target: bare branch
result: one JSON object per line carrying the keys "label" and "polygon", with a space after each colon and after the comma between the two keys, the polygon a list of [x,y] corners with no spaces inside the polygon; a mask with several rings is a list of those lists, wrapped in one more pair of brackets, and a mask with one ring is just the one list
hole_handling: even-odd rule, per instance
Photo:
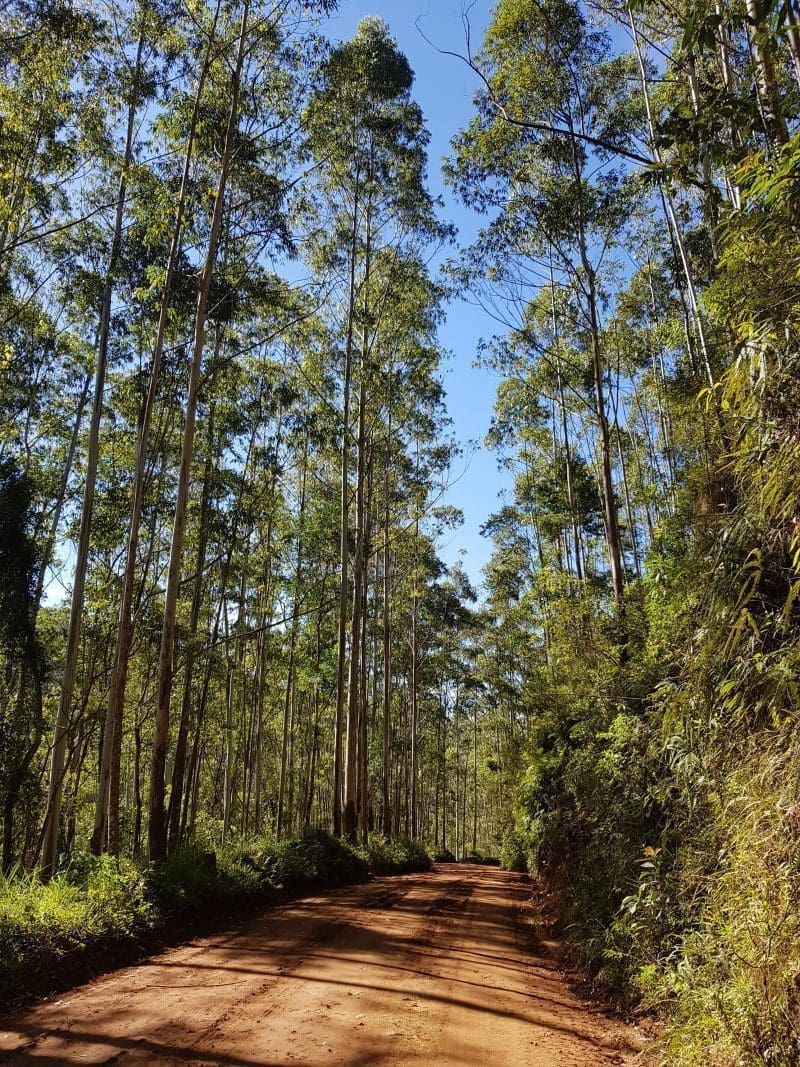
{"label": "bare branch", "polygon": [[467,55],[438,47],[420,27],[421,15],[415,21],[416,28],[425,41],[440,55],[453,57],[461,61],[477,76],[484,86],[488,94],[489,101],[501,118],[510,125],[582,142],[651,169],[658,169],[660,165],[654,158],[645,156],[623,145],[615,144],[589,134],[573,131],[544,122],[518,117],[510,112],[508,108],[497,99],[489,79],[480,68],[471,53],[468,12],[463,14],[468,51]]}

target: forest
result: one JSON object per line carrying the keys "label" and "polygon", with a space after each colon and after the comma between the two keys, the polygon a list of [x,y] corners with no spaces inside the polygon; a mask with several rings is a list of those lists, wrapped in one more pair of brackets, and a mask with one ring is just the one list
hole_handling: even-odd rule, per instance
{"label": "forest", "polygon": [[[660,1020],[653,1063],[790,1066],[800,1063],[800,372],[800,21],[794,0],[496,0],[481,41],[472,33],[470,7],[437,62],[469,68],[475,98],[444,162],[433,158],[410,64],[383,19],[371,15],[343,42],[329,26],[337,0],[6,0],[0,7],[0,497],[0,1000],[37,959],[45,971],[91,939],[134,936],[183,910],[258,896],[266,887],[319,886],[442,862],[499,860],[552,892],[570,959],[629,1010]],[[459,299],[482,306],[495,327],[465,355],[496,375],[497,396],[486,442],[510,487],[481,531],[493,548],[481,577],[443,558],[462,521],[449,493],[463,456],[448,413],[441,322]],[[480,219],[476,238],[462,241],[429,177],[440,164],[451,196]]]}

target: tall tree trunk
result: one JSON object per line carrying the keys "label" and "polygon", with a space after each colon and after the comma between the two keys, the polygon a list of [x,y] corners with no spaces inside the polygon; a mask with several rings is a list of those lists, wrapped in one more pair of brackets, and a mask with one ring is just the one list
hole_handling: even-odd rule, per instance
{"label": "tall tree trunk", "polygon": [[138,549],[152,421],[156,403],[174,274],[179,252],[200,103],[208,73],[219,11],[218,2],[197,84],[184,157],[182,175],[166,268],[146,397],[140,416],[122,592],[117,625],[116,659],[105,717],[101,763],[96,794],[94,824],[90,845],[95,855],[101,851],[103,835],[107,825],[109,853],[117,856],[119,849],[120,768],[125,694],[133,633],[132,610],[136,577]]}
{"label": "tall tree trunk", "polygon": [[[590,359],[594,392],[595,412],[601,455],[601,479],[607,547],[613,596],[621,617],[624,598],[623,558],[617,508],[613,482],[609,426],[607,417],[595,269],[590,261],[584,219],[584,180],[577,150],[577,144],[574,136],[572,142],[574,171],[578,192],[577,200],[578,250],[585,279],[585,290],[590,342]],[[628,641],[622,631],[619,635],[619,642],[623,647]]]}
{"label": "tall tree trunk", "polygon": [[238,124],[241,79],[246,47],[249,0],[245,0],[232,85],[232,96],[205,260],[200,281],[195,319],[193,354],[190,374],[174,522],[165,595],[164,618],[159,659],[159,674],[149,807],[149,854],[151,860],[161,862],[166,857],[165,782],[178,594],[182,565],[182,555],[194,439],[196,409],[205,339],[206,319],[211,283],[215,267],[227,182],[233,153],[235,134]]}
{"label": "tall tree trunk", "polygon": [[473,709],[473,793],[472,850],[473,854],[477,854],[478,801],[478,710],[476,704]]}
{"label": "tall tree trunk", "polygon": [[454,812],[455,820],[454,828],[455,834],[455,852],[456,860],[463,860],[463,851],[461,847],[461,829],[462,825],[461,812],[461,786],[460,763],[460,730],[458,720],[458,694],[457,692],[454,709],[455,753],[455,808]]}
{"label": "tall tree trunk", "polygon": [[303,529],[305,518],[308,458],[308,435],[306,434],[304,447],[298,520],[297,552],[294,579],[292,616],[289,639],[289,653],[284,704],[280,774],[276,823],[276,837],[280,839],[284,831],[284,812],[289,760],[290,732],[290,716],[292,708],[292,697],[295,668],[295,654],[299,619],[303,557]]}
{"label": "tall tree trunk", "polygon": [[785,119],[783,115],[776,71],[771,29],[765,16],[762,0],[744,0],[748,21],[748,32],[750,37],[755,70],[756,91],[768,140],[777,145],[785,145],[788,141],[788,132]]}
{"label": "tall tree trunk", "polygon": [[144,19],[138,41],[130,101],[128,106],[125,143],[116,203],[112,240],[102,296],[97,346],[93,401],[90,423],[86,475],[79,530],[62,685],[55,725],[47,805],[42,837],[41,864],[42,877],[47,880],[54,872],[57,851],[65,762],[77,665],[87,572],[92,519],[100,448],[100,425],[102,416],[111,322],[111,310],[116,272],[121,250],[128,180],[133,154],[136,117],[140,98],[141,65],[144,46]]}
{"label": "tall tree trunk", "polygon": [[794,76],[799,87],[800,85],[800,29],[798,25],[798,20],[795,0],[786,0],[785,9],[785,23]]}
{"label": "tall tree trunk", "polygon": [[382,807],[383,833],[387,838],[392,834],[392,810],[390,794],[391,738],[391,675],[392,671],[391,652],[391,565],[390,542],[390,473],[392,454],[393,384],[393,369],[390,365],[387,423],[387,443],[384,474],[383,555],[383,623],[382,646],[383,681]]}
{"label": "tall tree trunk", "polygon": [[[317,681],[322,655],[322,625],[323,615],[321,609],[317,614],[315,642],[313,711],[314,718],[313,725],[304,821],[304,828],[310,825],[312,816],[316,768],[319,745],[320,721],[320,699],[319,686]],[[323,578],[320,596],[320,606],[324,604],[328,573],[326,568]]]}
{"label": "tall tree trunk", "polygon": [[370,460],[369,468],[364,539],[365,543],[363,568],[364,578],[362,585],[362,610],[360,643],[361,651],[361,664],[359,706],[358,772],[359,818],[362,841],[366,844],[369,832],[369,796],[368,719],[369,705],[367,697],[368,668],[367,657],[368,584],[367,579],[368,565],[367,561],[370,554],[370,528],[372,465]]}
{"label": "tall tree trunk", "polygon": [[200,505],[197,556],[190,618],[189,641],[184,669],[184,680],[180,718],[174,759],[167,819],[168,823],[168,847],[170,852],[175,850],[179,840],[180,816],[182,806],[190,716],[193,696],[193,681],[195,662],[195,647],[203,598],[205,565],[208,540],[208,523],[210,508],[210,486],[212,473],[214,441],[214,408],[212,404],[208,422],[208,446]]}
{"label": "tall tree trunk", "polygon": [[357,175],[353,208],[349,270],[349,287],[343,392],[343,415],[341,457],[340,540],[340,585],[338,631],[336,705],[334,728],[333,790],[333,834],[341,837],[343,830],[343,738],[345,722],[347,635],[349,539],[349,520],[350,498],[349,473],[350,401],[355,322],[356,288],[356,264],[359,229],[359,184]]}
{"label": "tall tree trunk", "polygon": [[411,825],[411,836],[416,840],[418,833],[418,644],[417,640],[418,632],[418,560],[417,556],[419,531],[419,518],[415,521],[413,583],[411,613],[411,674],[410,681],[411,691],[410,695],[411,703],[411,765],[410,769]]}
{"label": "tall tree trunk", "polygon": [[348,840],[355,840],[357,819],[356,797],[357,793],[357,755],[360,687],[359,678],[362,667],[361,624],[364,582],[365,516],[366,386],[365,376],[366,371],[362,361],[362,378],[359,389],[359,406],[357,452],[356,523],[356,541],[354,561],[352,613],[350,633],[350,660],[349,671],[345,776],[344,832]]}
{"label": "tall tree trunk", "polygon": [[601,450],[601,461],[604,510],[613,595],[618,607],[623,603],[624,585],[621,541],[611,462],[610,433],[606,410],[602,360],[594,274],[593,269],[588,267],[587,278],[590,326],[591,360],[595,399],[595,410]]}
{"label": "tall tree trunk", "polygon": [[[698,299],[694,275],[681,228],[669,189],[662,183],[660,189],[662,201],[669,228],[671,241],[678,255],[686,284],[685,294],[688,301],[690,317],[700,346],[704,369],[708,385],[713,387],[714,379],[705,332],[705,326]],[[662,156],[659,148],[655,118],[652,112],[646,66],[642,51],[638,29],[629,6],[628,15],[643,95],[651,150],[657,163],[662,164]],[[694,349],[687,337],[689,350]]]}
{"label": "tall tree trunk", "polygon": [[576,575],[579,582],[583,582],[583,571],[577,512],[574,489],[572,463],[572,452],[560,356],[558,352],[559,335],[555,301],[555,282],[551,257],[550,262],[551,318],[551,327],[556,348],[556,364],[558,396],[565,455],[565,473],[568,507],[569,507]]}
{"label": "tall tree trunk", "polygon": [[[366,576],[366,450],[367,446],[366,433],[367,378],[369,371],[369,315],[372,238],[372,207],[371,192],[367,199],[365,214],[365,240],[363,290],[363,318],[361,337],[358,430],[357,436],[356,525],[356,539],[354,561],[352,612],[350,635],[350,663],[348,683],[347,738],[345,765],[344,832],[349,840],[355,840],[357,820],[356,802],[358,773],[357,760],[360,686],[359,671],[363,670],[363,649],[361,643],[361,619]],[[373,168],[371,163],[366,181],[373,180]]]}
{"label": "tall tree trunk", "polygon": [[[234,693],[235,671],[235,648],[233,655],[229,657],[226,680],[226,713],[224,731],[224,756],[223,801],[222,841],[223,845],[227,842],[230,830],[233,787],[233,771],[234,749]],[[227,608],[222,616],[227,620]]]}

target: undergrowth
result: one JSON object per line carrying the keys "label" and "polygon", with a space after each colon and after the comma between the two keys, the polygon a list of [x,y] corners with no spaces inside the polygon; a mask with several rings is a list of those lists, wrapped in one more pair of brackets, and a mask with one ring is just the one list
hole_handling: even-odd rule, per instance
{"label": "undergrowth", "polygon": [[671,891],[694,906],[687,908],[684,929],[670,954],[656,955],[635,974],[634,981],[646,1004],[668,1010],[670,1022],[656,1054],[664,1056],[659,1062],[678,1065],[745,1064],[793,1067],[800,1062],[800,806],[796,754],[779,733],[765,731],[720,772],[709,808],[707,839],[718,845],[715,862],[699,866],[697,848],[653,892],[640,922],[647,925],[649,912],[660,907],[659,896]]}
{"label": "undergrowth", "polygon": [[[599,985],[623,995],[630,1007],[657,1013],[664,1023],[663,1036],[652,1046],[649,1062],[664,1067],[795,1067],[800,1063],[800,773],[800,756],[793,721],[752,723],[748,734],[719,716],[719,699],[712,690],[706,707],[700,704],[694,679],[685,675],[681,686],[656,690],[644,714],[619,709],[619,702],[586,704],[585,721],[542,719],[517,796],[517,825],[503,849],[507,867],[524,862],[558,893],[565,937],[574,955]],[[701,708],[710,720],[697,729]],[[707,665],[698,662],[693,668],[701,678]]]}
{"label": "undergrowth", "polygon": [[364,881],[370,874],[390,874],[429,870],[432,861],[423,846],[411,840],[372,837],[366,847],[357,849],[316,828],[299,836],[279,841],[270,836],[212,851],[199,843],[186,844],[160,866],[138,866],[130,860],[78,854],[46,884],[33,873],[14,872],[0,879],[0,1005],[20,996],[64,984],[65,977],[92,953],[99,955],[117,946],[155,943],[159,937],[205,918],[212,920],[278,899],[280,895],[293,895]]}
{"label": "undergrowth", "polygon": [[378,835],[372,835],[362,853],[372,872],[378,875],[430,870],[432,864],[431,856],[420,842],[406,837],[391,839]]}

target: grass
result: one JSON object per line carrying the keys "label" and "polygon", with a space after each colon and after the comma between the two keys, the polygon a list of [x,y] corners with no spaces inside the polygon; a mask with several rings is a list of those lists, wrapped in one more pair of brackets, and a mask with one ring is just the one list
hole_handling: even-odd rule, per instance
{"label": "grass", "polygon": [[33,874],[0,879],[0,1003],[9,1001],[15,996],[45,988],[76,953],[87,952],[112,942],[133,942],[156,927],[159,918],[145,874],[129,861],[81,857],[45,885]]}
{"label": "grass", "polygon": [[703,887],[695,922],[684,931],[670,959],[642,969],[637,979],[645,1002],[663,1010],[668,1020],[660,1051],[669,1067],[699,1067],[734,1064],[738,1067],[796,1067],[800,1059],[800,827],[796,755],[762,735],[749,755],[743,754],[721,777],[712,815],[720,843],[713,868],[684,872],[684,880]]}

